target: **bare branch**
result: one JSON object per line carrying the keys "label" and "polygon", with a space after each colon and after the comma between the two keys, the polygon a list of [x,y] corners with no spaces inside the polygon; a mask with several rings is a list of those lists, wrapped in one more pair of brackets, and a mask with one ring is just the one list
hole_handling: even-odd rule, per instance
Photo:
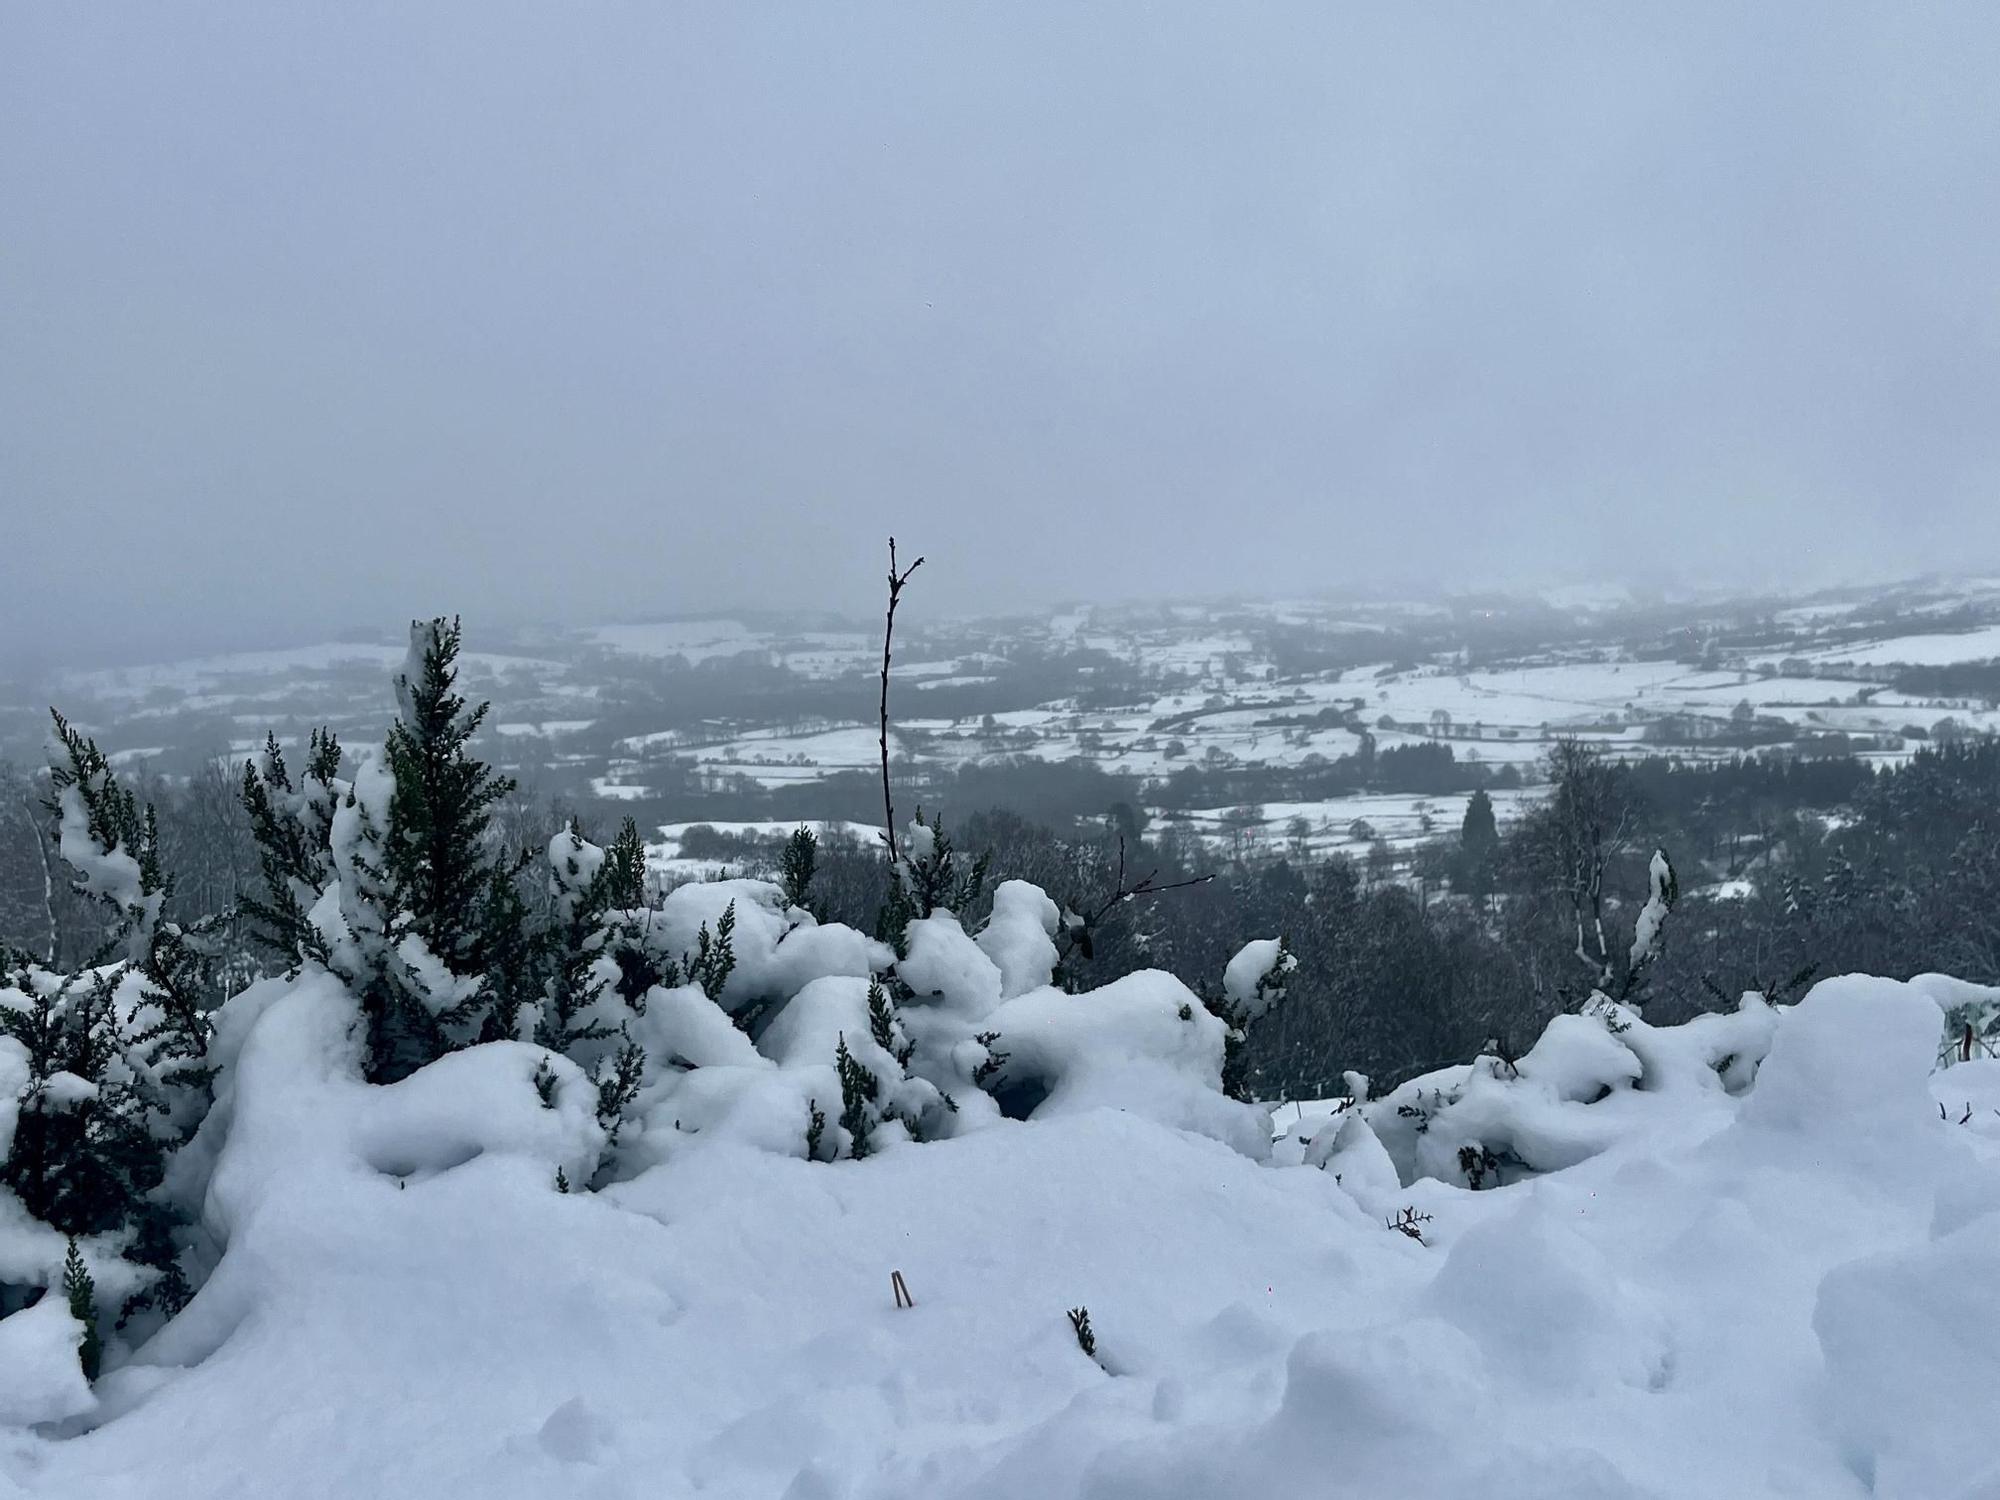
{"label": "bare branch", "polygon": [[889,725],[888,700],[894,619],[901,592],[911,576],[925,561],[921,555],[907,568],[899,571],[895,539],[891,535],[889,542],[888,596],[882,661],[879,730],[880,762],[884,809],[884,834],[892,866],[898,857],[894,814],[890,782]]}
{"label": "bare branch", "polygon": [[1083,946],[1088,957],[1088,936],[1112,910],[1125,902],[1144,897],[1149,898],[1172,891],[1207,884],[1216,877],[1213,872],[1161,884],[1156,882],[1157,868],[1134,884],[1127,885],[1125,840],[1121,835],[1118,845],[1118,869],[1116,885],[1112,894],[1097,907],[1065,928],[1063,959],[1079,946]]}

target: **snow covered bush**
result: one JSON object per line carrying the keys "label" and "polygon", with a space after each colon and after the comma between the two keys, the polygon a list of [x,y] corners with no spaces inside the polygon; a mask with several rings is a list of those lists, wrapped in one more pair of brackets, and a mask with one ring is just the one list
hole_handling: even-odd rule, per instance
{"label": "snow covered bush", "polygon": [[334,818],[350,787],[339,775],[343,750],[329,730],[311,732],[304,774],[296,783],[275,734],[268,734],[264,751],[245,762],[240,793],[259,853],[264,893],[239,892],[238,906],[251,919],[253,937],[263,947],[292,966],[309,959],[324,964],[328,956],[325,942],[311,915],[336,875],[331,848]]}
{"label": "snow covered bush", "polygon": [[1245,1073],[1245,1048],[1251,1028],[1285,998],[1287,980],[1298,965],[1284,938],[1273,939],[1252,940],[1234,955],[1224,971],[1222,999],[1210,1003],[1227,1027],[1222,1086],[1225,1093],[1242,1101],[1250,1098]]}
{"label": "snow covered bush", "polygon": [[416,623],[408,664],[396,681],[400,714],[381,753],[363,753],[343,778],[343,752],[329,734],[311,740],[306,773],[295,781],[274,741],[245,772],[244,795],[263,853],[266,893],[252,907],[270,942],[284,947],[297,975],[325,971],[355,996],[368,1025],[365,1076],[389,1083],[464,1048],[512,1038],[573,1061],[595,1085],[607,1152],[578,1187],[625,1177],[701,1144],[729,1141],[830,1160],[963,1133],[1003,1118],[1116,1100],[1262,1150],[1250,1114],[1220,1098],[1224,1061],[1246,1022],[1276,998],[1285,965],[1268,956],[1225,1023],[1169,975],[1136,975],[1090,995],[1064,996],[1053,986],[1059,913],[1044,893],[1019,881],[1003,885],[980,932],[968,934],[958,915],[982,896],[987,863],[962,857],[939,819],[917,816],[900,838],[875,939],[809,910],[816,851],[809,835],[786,846],[782,885],[756,880],[699,881],[648,899],[641,840],[629,824],[606,850],[572,824],[535,855],[548,885],[547,918],[533,916],[517,890],[523,857],[495,847],[488,812],[508,784],[469,753],[484,712],[456,692],[457,622]]}
{"label": "snow covered bush", "polygon": [[1918,974],[1911,982],[1933,998],[1944,1012],[1944,1028],[1939,1051],[1939,1065],[2000,1055],[2000,988],[1977,985],[1942,974]]}
{"label": "snow covered bush", "polygon": [[[1361,1104],[1314,1131],[1328,1171],[1274,1169],[1133,1110],[1078,1109],[912,1149],[889,1123],[862,1164],[806,1165],[807,1113],[774,1112],[776,1146],[704,1127],[650,1168],[597,1194],[568,1193],[607,1147],[590,1078],[551,1049],[513,1039],[461,1049],[391,1085],[369,1084],[361,1003],[331,974],[308,969],[238,995],[217,1022],[217,1104],[198,1139],[203,1232],[221,1253],[199,1297],[132,1360],[108,1362],[94,1395],[76,1365],[79,1326],[58,1294],[0,1323],[0,1422],[75,1423],[76,1438],[11,1432],[0,1444],[0,1493],[92,1494],[113,1474],[149,1496],[413,1492],[521,1497],[576,1493],[1154,1496],[1314,1493],[1328,1474],[1384,1492],[1534,1496],[1966,1497],[1989,1494],[1995,1469],[1982,1444],[2000,1371],[2000,1306],[1987,1289],[2000,1226],[2000,1065],[1984,1059],[1930,1074],[1942,1009],[1921,986],[1855,978],[1821,984],[1797,1007],[1744,1008],[1772,1033],[1741,1092],[1714,1071],[1716,1035],[1654,1059],[1710,1071],[1719,1086],[1626,1088],[1580,1110],[1650,1110],[1610,1151],[1492,1192],[1388,1177],[1381,1207],[1361,1200],[1370,1165],[1388,1166]],[[706,1014],[757,1058],[688,1068],[682,1093],[740,1063],[761,1077],[832,1089],[839,1045],[887,1081],[900,1040],[876,1054],[867,978],[828,976],[776,1012],[755,1042],[712,1000]],[[1524,1072],[1571,1096],[1633,1072],[1599,1041],[1646,1034],[1573,1015]],[[1087,1011],[1092,999],[1030,986],[1017,1000]],[[823,1160],[833,1157],[838,1100],[821,1097]],[[890,1271],[906,1275],[919,1312],[893,1311]],[[1100,1365],[1078,1338],[1086,1307]]]}
{"label": "snow covered bush", "polygon": [[[1372,1102],[1361,1079],[1352,1105],[1331,1127],[1318,1126],[1300,1152],[1313,1165],[1376,1161],[1377,1147],[1403,1185],[1428,1177],[1479,1190],[1561,1170],[1668,1122],[1712,1117],[1720,1101],[1749,1096],[1786,1012],[1754,990],[1743,994],[1734,1012],[1701,1014],[1675,1026],[1652,1027],[1632,1008],[1596,995],[1580,1013],[1556,1016],[1530,1051],[1514,1060],[1491,1051],[1471,1062],[1422,1075]],[[1903,987],[1936,1010],[1939,1065],[1957,1061],[1966,1018],[2000,1008],[2000,991],[1929,973]],[[1830,1009],[1846,981],[1822,981],[1809,994],[1823,997],[1818,1014]],[[1804,1100],[1797,1109],[1808,1113],[1833,1106]],[[1771,1090],[1762,1091],[1756,1109],[1772,1109]],[[1370,1166],[1368,1181],[1380,1187],[1383,1175]]]}
{"label": "snow covered bush", "polygon": [[1598,996],[1581,1013],[1556,1016],[1527,1054],[1511,1060],[1491,1051],[1472,1062],[1413,1078],[1389,1094],[1362,1106],[1359,1112],[1405,1182],[1428,1176],[1476,1188],[1496,1186],[1572,1166],[1666,1113],[1700,1110],[1703,1098],[1740,1095],[1750,1087],[1776,1028],[1776,1011],[1760,993],[1744,994],[1735,1012],[1701,1015],[1674,1027],[1650,1027],[1634,1010]]}
{"label": "snow covered bush", "polygon": [[[93,1286],[77,1312],[90,1315],[97,1305],[119,1326],[142,1312],[146,1327],[183,1306],[190,1291],[174,1235],[179,1215],[162,1188],[172,1150],[192,1135],[206,1110],[212,1074],[207,1057],[211,1028],[202,1003],[208,959],[196,934],[162,915],[173,885],[160,864],[156,820],[119,781],[97,745],[58,714],[54,718],[52,785],[60,851],[80,890],[107,912],[107,937],[91,965],[72,973],[57,973],[22,956],[0,953],[0,1317],[55,1292],[67,1277]],[[78,1318],[80,1345],[92,1363],[102,1330],[89,1315]]]}
{"label": "snow covered bush", "polygon": [[929,917],[939,910],[959,911],[976,902],[987,878],[989,862],[983,855],[968,868],[963,867],[939,816],[926,824],[920,807],[892,856],[891,893],[878,924],[877,936],[895,948],[900,957],[905,951],[905,938],[910,922]]}

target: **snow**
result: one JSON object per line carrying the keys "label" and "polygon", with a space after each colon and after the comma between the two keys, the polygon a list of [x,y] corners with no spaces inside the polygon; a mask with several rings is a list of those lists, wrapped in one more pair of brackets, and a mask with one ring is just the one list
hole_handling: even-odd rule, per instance
{"label": "snow", "polygon": [[590,642],[618,654],[661,658],[679,655],[694,663],[718,655],[732,655],[762,649],[763,642],[752,628],[734,619],[716,619],[637,623],[601,627],[589,633]]}
{"label": "snow", "polygon": [[[165,691],[189,700],[203,698],[212,690],[228,687],[229,692],[202,706],[220,707],[249,692],[289,685],[298,678],[367,669],[397,669],[408,661],[406,646],[344,642],[329,642],[288,648],[223,654],[148,665],[137,665],[62,674],[59,684],[65,694],[90,694],[121,702]],[[467,650],[457,659],[468,680],[487,680],[509,672],[561,672],[561,664],[549,660]]]}
{"label": "snow", "polygon": [[78,1349],[85,1330],[59,1293],[50,1293],[31,1307],[0,1320],[0,1428],[55,1422],[84,1415],[98,1404],[79,1364]]}
{"label": "snow", "polygon": [[1628,962],[1631,968],[1636,969],[1652,959],[1658,951],[1663,925],[1668,915],[1677,890],[1674,874],[1663,851],[1656,850],[1649,863],[1649,897],[1635,921],[1635,935],[1629,951]]}
{"label": "snow", "polygon": [[994,890],[991,916],[976,941],[982,952],[999,968],[1002,978],[1001,998],[1010,999],[1048,984],[1059,955],[1053,939],[1061,916],[1054,902],[1038,887],[1022,880],[1007,880]]}
{"label": "snow", "polygon": [[1898,665],[1944,665],[2000,658],[2000,625],[1956,633],[1925,633],[1900,636],[1863,645],[1826,648],[1808,654],[1810,659],[1863,666]]}
{"label": "snow", "polygon": [[593,777],[590,784],[593,796],[606,800],[629,801],[643,800],[651,795],[651,789],[645,785],[619,782],[603,777]]}
{"label": "snow", "polygon": [[[2000,1062],[1934,1068],[1946,1012],[1968,994],[1946,980],[1828,979],[1792,1008],[1746,996],[1735,1011],[1661,1028],[1608,1001],[1560,1018],[1521,1059],[1482,1058],[1344,1108],[1262,1111],[1217,1091],[1224,1027],[1177,979],[1140,972],[1084,996],[1036,986],[1015,948],[1048,914],[1019,891],[997,957],[943,912],[911,924],[902,1022],[997,1030],[1004,1082],[1043,1093],[1031,1115],[916,1145],[891,1121],[868,1160],[803,1161],[808,1106],[839,1112],[829,1049],[842,1043],[883,1076],[896,1066],[867,1033],[868,972],[888,959],[864,946],[860,972],[807,978],[755,1044],[695,987],[654,991],[644,1019],[702,1066],[656,1078],[641,1146],[613,1173],[590,1079],[565,1059],[517,1041],[472,1046],[387,1087],[360,1081],[357,1002],[323,971],[259,983],[219,1018],[217,1103],[176,1173],[199,1214],[209,1276],[191,1306],[135,1353],[113,1344],[93,1396],[75,1368],[76,1325],[53,1296],[0,1322],[0,1496],[167,1500],[379,1494],[803,1497],[1195,1497],[1346,1493],[1594,1499],[1686,1495],[1975,1500],[2000,1482],[1989,1435],[2000,1405]],[[754,881],[679,899],[673,937],[736,900],[742,965],[781,991],[784,949],[815,931]],[[1478,1192],[1463,1185],[1457,1148],[1473,1142],[1514,1152],[1528,1165]],[[1099,1353],[1083,1355],[1064,1314],[1088,1307]],[[916,1307],[893,1305],[890,1273],[905,1277]]]}
{"label": "snow", "polygon": [[[817,779],[837,771],[864,768],[878,764],[880,751],[878,730],[853,726],[805,734],[751,733],[721,744],[693,750],[700,765],[721,772],[740,772],[767,787]],[[903,754],[902,737],[891,732],[892,754]]]}
{"label": "snow", "polygon": [[1284,947],[1282,939],[1255,939],[1242,947],[1226,965],[1223,980],[1224,995],[1246,1020],[1255,1020],[1283,997],[1283,979],[1297,967],[1297,961]]}
{"label": "snow", "polygon": [[78,888],[116,908],[121,913],[134,912],[146,904],[139,861],[132,853],[117,845],[105,846],[91,830],[82,788],[75,784],[63,786],[58,797],[59,821],[58,829],[59,851],[64,862],[75,872]]}
{"label": "snow", "polygon": [[1003,1003],[993,1012],[987,1025],[999,1034],[996,1046],[1006,1059],[999,1075],[1003,1088],[1031,1084],[1047,1092],[1031,1117],[1039,1121],[1108,1107],[1223,1142],[1250,1157],[1262,1157],[1270,1148],[1263,1110],[1225,1098],[1217,1088],[1223,1056],[1225,1026],[1174,975],[1140,970],[1079,998],[1047,987]]}
{"label": "snow", "polygon": [[[1366,823],[1373,834],[1395,848],[1408,849],[1434,838],[1455,836],[1461,826],[1470,794],[1368,793],[1311,803],[1281,802],[1253,804],[1259,819],[1245,834],[1273,849],[1289,845],[1291,821],[1303,817],[1308,823],[1307,844],[1314,853],[1341,851],[1353,856],[1365,855],[1368,839],[1356,840],[1351,830],[1356,822]],[[1236,808],[1212,808],[1158,815],[1211,838],[1224,839],[1235,825]],[[1497,818],[1503,823],[1517,816],[1535,794],[1503,788],[1489,793]]]}
{"label": "snow", "polygon": [[[1878,1492],[1972,1496],[2000,1493],[2000,1459],[1970,1451],[1968,1421],[1984,1421],[1991,1413],[1991,1393],[2000,1386],[2000,1353],[1985,1332],[2000,1323],[2000,1281],[1992,1273],[2000,1261],[2000,1215],[1991,1212],[1924,1245],[1900,1247],[1876,1258],[1835,1268],[1821,1285],[1813,1326],[1826,1359],[1833,1410],[1856,1469],[1871,1476]],[[1939,1392],[1939,1371],[1949,1371],[1947,1395]]]}
{"label": "snow", "polygon": [[898,974],[918,997],[935,1000],[974,1019],[983,1018],[1001,999],[1004,985],[1003,972],[995,960],[965,933],[956,915],[941,910],[909,924],[906,955],[898,965]]}
{"label": "snow", "polygon": [[657,826],[658,839],[648,846],[649,858],[665,863],[680,859],[680,845],[690,829],[701,827],[725,835],[781,842],[802,825],[821,839],[846,838],[873,845],[880,843],[880,824],[850,820],[708,820],[670,823]]}
{"label": "snow", "polygon": [[509,738],[526,737],[550,738],[579,733],[592,727],[596,721],[589,719],[558,719],[535,722],[524,721],[499,723],[493,726],[496,734]]}

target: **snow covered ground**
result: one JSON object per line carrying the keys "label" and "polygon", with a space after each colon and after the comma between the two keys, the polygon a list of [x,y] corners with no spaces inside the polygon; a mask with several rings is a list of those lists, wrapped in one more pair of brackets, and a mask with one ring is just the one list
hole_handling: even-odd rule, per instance
{"label": "snow covered ground", "polygon": [[[1313,854],[1339,852],[1362,857],[1377,838],[1396,850],[1409,851],[1428,839],[1456,833],[1462,824],[1470,794],[1416,795],[1384,792],[1311,802],[1276,802],[1250,805],[1258,820],[1248,825],[1237,818],[1244,809],[1197,809],[1170,819],[1171,825],[1191,830],[1221,844],[1240,834],[1266,852],[1282,851],[1292,845],[1297,820],[1305,820],[1304,843]],[[1503,790],[1490,794],[1498,818],[1504,821],[1516,816],[1533,798],[1535,793]]]}
{"label": "snow covered ground", "polygon": [[[1933,1070],[1940,1011],[1924,986],[1849,978],[1820,985],[1796,1010],[1712,1018],[1734,1032],[1618,1031],[1575,1016],[1507,1083],[1496,1076],[1455,1104],[1596,1152],[1549,1175],[1478,1192],[1432,1180],[1399,1184],[1380,1144],[1336,1134],[1360,1113],[1309,1110],[1278,1148],[1272,1164],[1133,1112],[1091,1107],[829,1165],[699,1137],[634,1179],[594,1194],[557,1192],[552,1179],[584,1149],[589,1109],[535,1101],[531,1047],[474,1048],[386,1089],[360,1084],[340,1041],[347,1011],[324,987],[268,985],[237,1019],[222,1095],[228,1126],[206,1199],[228,1252],[192,1307],[92,1396],[67,1389],[70,1422],[0,1431],[0,1496],[151,1500],[376,1496],[1158,1497],[1321,1495],[1606,1500],[1699,1496],[1984,1500],[2000,1490],[2000,1062]],[[1641,1055],[1651,1084],[1595,1103],[1575,1085]],[[23,1388],[49,1343],[37,1322],[0,1376],[0,1405]],[[1768,1053],[1753,1082],[1741,1058],[1679,1069],[1721,1042]],[[1068,1309],[1087,1307],[1098,1353],[1080,1351]],[[906,1280],[915,1308],[894,1305],[891,1272]]]}
{"label": "snow covered ground", "polygon": [[1977,630],[1899,635],[1872,642],[1826,648],[1811,653],[1815,661],[1851,663],[1858,666],[1893,665],[1932,666],[2000,657],[2000,625]]}
{"label": "snow covered ground", "polygon": [[837,837],[875,848],[881,843],[879,826],[846,820],[819,820],[804,824],[779,820],[711,820],[660,825],[647,847],[647,868],[665,887],[689,880],[712,879],[742,869],[742,860],[719,860],[685,854],[682,844],[690,829],[705,828],[720,834],[781,842],[801,826],[809,827],[822,842]]}

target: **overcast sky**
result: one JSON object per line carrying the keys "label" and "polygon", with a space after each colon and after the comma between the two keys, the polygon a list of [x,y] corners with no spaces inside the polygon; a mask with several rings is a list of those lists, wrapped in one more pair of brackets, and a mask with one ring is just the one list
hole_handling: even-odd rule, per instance
{"label": "overcast sky", "polygon": [[291,640],[448,609],[495,620],[631,617],[737,605],[871,606],[887,531],[926,551],[933,610],[999,609],[1063,598],[1622,578],[1744,582],[2000,565],[2000,5],[813,5],[7,5],[0,15],[0,651],[32,658]]}

